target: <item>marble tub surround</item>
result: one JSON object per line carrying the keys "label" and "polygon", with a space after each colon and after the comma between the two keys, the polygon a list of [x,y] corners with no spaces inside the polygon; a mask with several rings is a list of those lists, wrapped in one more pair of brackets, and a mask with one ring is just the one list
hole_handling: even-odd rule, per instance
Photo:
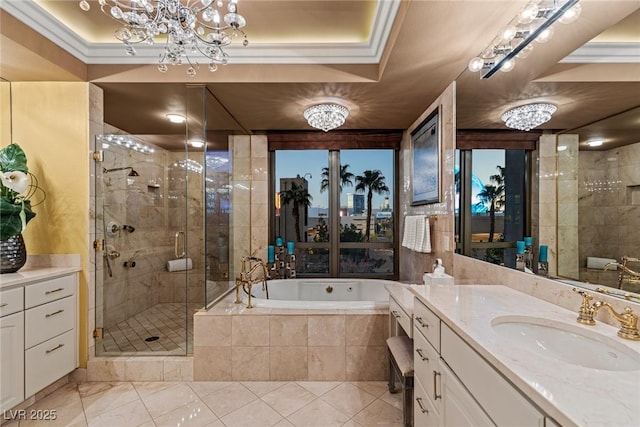
{"label": "marble tub surround", "polygon": [[617,337],[618,328],[599,322],[594,326],[577,325],[576,320],[577,311],[566,309],[504,286],[480,285],[459,286],[410,286],[412,292],[478,353],[546,414],[563,426],[612,425],[640,425],[640,412],[637,407],[640,400],[640,363],[635,371],[611,371],[587,368],[563,362],[555,358],[536,355],[525,349],[520,348],[499,335],[492,327],[492,319],[504,315],[527,315],[578,326],[615,340],[630,351],[640,355],[640,342],[625,340]]}
{"label": "marble tub surround", "polygon": [[388,371],[385,340],[388,336],[388,310],[297,310],[256,308],[248,309],[243,305],[233,303],[235,297],[233,292],[207,311],[197,313],[194,318],[194,380],[199,381],[345,381],[384,381]]}

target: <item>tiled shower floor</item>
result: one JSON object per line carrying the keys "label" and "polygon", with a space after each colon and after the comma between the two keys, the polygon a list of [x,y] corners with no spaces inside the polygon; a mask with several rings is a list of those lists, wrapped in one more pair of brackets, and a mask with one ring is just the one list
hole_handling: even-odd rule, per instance
{"label": "tiled shower floor", "polygon": [[[97,356],[154,354],[158,355],[186,355],[193,343],[193,314],[198,310],[199,306],[192,303],[160,303],[149,308],[112,327],[103,329],[103,340],[97,342]],[[152,337],[158,337],[155,341]]]}

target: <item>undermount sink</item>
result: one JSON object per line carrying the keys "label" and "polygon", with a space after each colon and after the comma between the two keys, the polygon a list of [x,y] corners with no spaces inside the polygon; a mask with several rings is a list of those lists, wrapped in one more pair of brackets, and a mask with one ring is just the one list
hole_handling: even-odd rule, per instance
{"label": "undermount sink", "polygon": [[613,371],[629,371],[640,370],[640,353],[634,351],[614,338],[603,335],[585,326],[569,324],[548,319],[526,316],[509,315],[496,317],[492,321],[492,327],[501,336],[506,338],[513,344],[538,354],[557,359],[571,364],[594,369]]}

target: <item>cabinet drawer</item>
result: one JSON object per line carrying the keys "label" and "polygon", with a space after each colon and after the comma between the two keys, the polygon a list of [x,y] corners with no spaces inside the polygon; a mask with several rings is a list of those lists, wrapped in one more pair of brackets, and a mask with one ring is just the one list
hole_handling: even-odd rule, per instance
{"label": "cabinet drawer", "polygon": [[433,312],[417,299],[415,299],[414,306],[414,319],[413,319],[416,330],[420,331],[427,339],[431,345],[435,348],[437,352],[440,352],[440,320]]}
{"label": "cabinet drawer", "polygon": [[389,309],[390,313],[396,320],[404,330],[409,338],[412,338],[413,334],[412,323],[411,317],[405,312],[397,301],[390,296],[389,305]]}
{"label": "cabinet drawer", "polygon": [[[499,426],[511,426],[515,425],[523,427],[528,426],[537,427],[544,424],[544,416],[531,404],[479,355],[445,324],[442,329],[442,348],[441,353],[442,357],[461,381],[491,418]],[[486,390],[492,390],[488,394]]]}
{"label": "cabinet drawer", "polygon": [[75,296],[71,296],[26,310],[25,315],[25,348],[30,348],[62,333],[74,328],[76,315]]}
{"label": "cabinet drawer", "polygon": [[75,294],[76,282],[76,274],[56,278],[25,286],[25,309],[29,308]]}
{"label": "cabinet drawer", "polygon": [[426,398],[431,401],[431,405],[438,411],[441,399],[436,397],[437,392],[434,384],[439,371],[438,363],[440,358],[437,352],[426,339],[417,329],[419,326],[415,323],[414,339],[414,377],[421,381],[426,390],[430,391]]}
{"label": "cabinet drawer", "polygon": [[414,382],[414,397],[413,407],[414,421],[413,425],[417,427],[439,427],[440,424],[439,419],[439,415],[433,406],[431,401],[428,396],[422,383],[417,378]]}
{"label": "cabinet drawer", "polygon": [[24,287],[15,288],[6,290],[0,292],[0,317],[15,313],[23,310],[24,304]]}
{"label": "cabinet drawer", "polygon": [[25,396],[31,396],[42,389],[75,369],[77,364],[76,362],[75,329],[65,333],[36,346],[31,348],[25,352]]}

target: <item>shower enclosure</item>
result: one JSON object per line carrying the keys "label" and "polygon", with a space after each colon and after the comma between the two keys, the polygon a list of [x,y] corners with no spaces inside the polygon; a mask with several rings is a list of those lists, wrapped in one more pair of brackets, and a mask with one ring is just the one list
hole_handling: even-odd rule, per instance
{"label": "shower enclosure", "polygon": [[[95,180],[95,239],[101,243],[96,252],[96,356],[147,355],[184,355],[193,353],[193,314],[207,305],[229,288],[229,229],[231,160],[227,135],[207,134],[206,121],[207,93],[200,88],[185,88],[187,120],[186,133],[177,139],[182,143],[165,148],[153,143],[153,137],[140,138],[105,125],[105,133],[95,139],[97,157]],[[189,142],[196,138],[206,142],[203,148],[194,148]]]}

